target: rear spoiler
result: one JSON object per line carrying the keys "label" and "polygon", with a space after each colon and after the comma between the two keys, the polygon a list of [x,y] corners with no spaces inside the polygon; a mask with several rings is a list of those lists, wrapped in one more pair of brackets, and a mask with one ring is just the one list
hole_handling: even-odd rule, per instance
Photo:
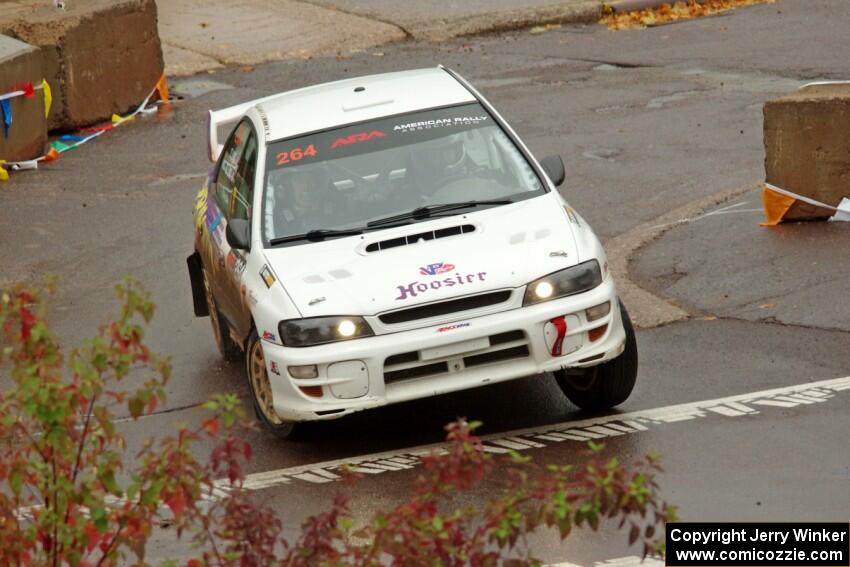
{"label": "rear spoiler", "polygon": [[248,111],[253,107],[280,96],[277,94],[214,111],[208,110],[207,126],[209,157],[212,162],[216,162],[228,137],[237,124]]}

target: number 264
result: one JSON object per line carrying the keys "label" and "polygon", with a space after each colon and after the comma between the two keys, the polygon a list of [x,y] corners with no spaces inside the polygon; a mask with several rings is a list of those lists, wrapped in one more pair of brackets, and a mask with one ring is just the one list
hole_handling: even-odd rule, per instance
{"label": "number 264", "polygon": [[313,144],[311,144],[304,149],[300,148],[294,148],[289,151],[281,152],[277,154],[277,165],[282,166],[288,163],[301,160],[305,156],[316,157],[316,150]]}

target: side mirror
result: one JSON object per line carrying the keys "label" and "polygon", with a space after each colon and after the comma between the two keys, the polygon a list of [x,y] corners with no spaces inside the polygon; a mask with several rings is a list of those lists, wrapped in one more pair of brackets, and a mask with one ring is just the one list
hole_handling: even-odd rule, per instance
{"label": "side mirror", "polygon": [[244,219],[234,219],[228,220],[226,228],[226,239],[231,248],[238,250],[248,250],[250,243],[250,224],[248,220]]}
{"label": "side mirror", "polygon": [[555,186],[559,186],[565,181],[565,170],[562,158],[558,155],[550,155],[541,160],[540,164],[547,175]]}

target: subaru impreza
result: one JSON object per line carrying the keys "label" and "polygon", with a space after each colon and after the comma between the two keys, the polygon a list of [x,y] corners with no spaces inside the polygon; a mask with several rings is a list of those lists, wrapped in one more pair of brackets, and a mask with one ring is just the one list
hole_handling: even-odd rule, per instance
{"label": "subaru impreza", "polygon": [[631,393],[637,376],[638,358],[634,331],[616,290],[603,247],[587,223],[557,191],[566,174],[559,155],[537,160],[495,108],[461,76],[443,66],[343,80],[281,93],[209,113],[209,155],[214,165],[196,200],[194,251],[188,260],[195,315],[209,317],[218,350],[226,360],[244,360],[257,417],[274,435],[290,438],[304,422],[344,417],[352,412],[536,375],[555,380],[567,397],[581,408],[599,410],[621,404]]}

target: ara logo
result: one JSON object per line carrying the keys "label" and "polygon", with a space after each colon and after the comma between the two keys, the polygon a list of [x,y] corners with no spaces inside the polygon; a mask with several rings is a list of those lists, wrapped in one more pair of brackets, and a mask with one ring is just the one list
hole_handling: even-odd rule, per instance
{"label": "ara logo", "polygon": [[455,265],[447,263],[441,262],[436,263],[432,263],[420,268],[420,274],[425,275],[432,276],[449,272],[455,270]]}
{"label": "ara logo", "polygon": [[360,142],[367,141],[374,138],[385,137],[385,134],[380,131],[374,130],[370,132],[364,132],[350,135],[346,137],[339,138],[332,144],[331,149],[337,148],[338,146],[354,144]]}

